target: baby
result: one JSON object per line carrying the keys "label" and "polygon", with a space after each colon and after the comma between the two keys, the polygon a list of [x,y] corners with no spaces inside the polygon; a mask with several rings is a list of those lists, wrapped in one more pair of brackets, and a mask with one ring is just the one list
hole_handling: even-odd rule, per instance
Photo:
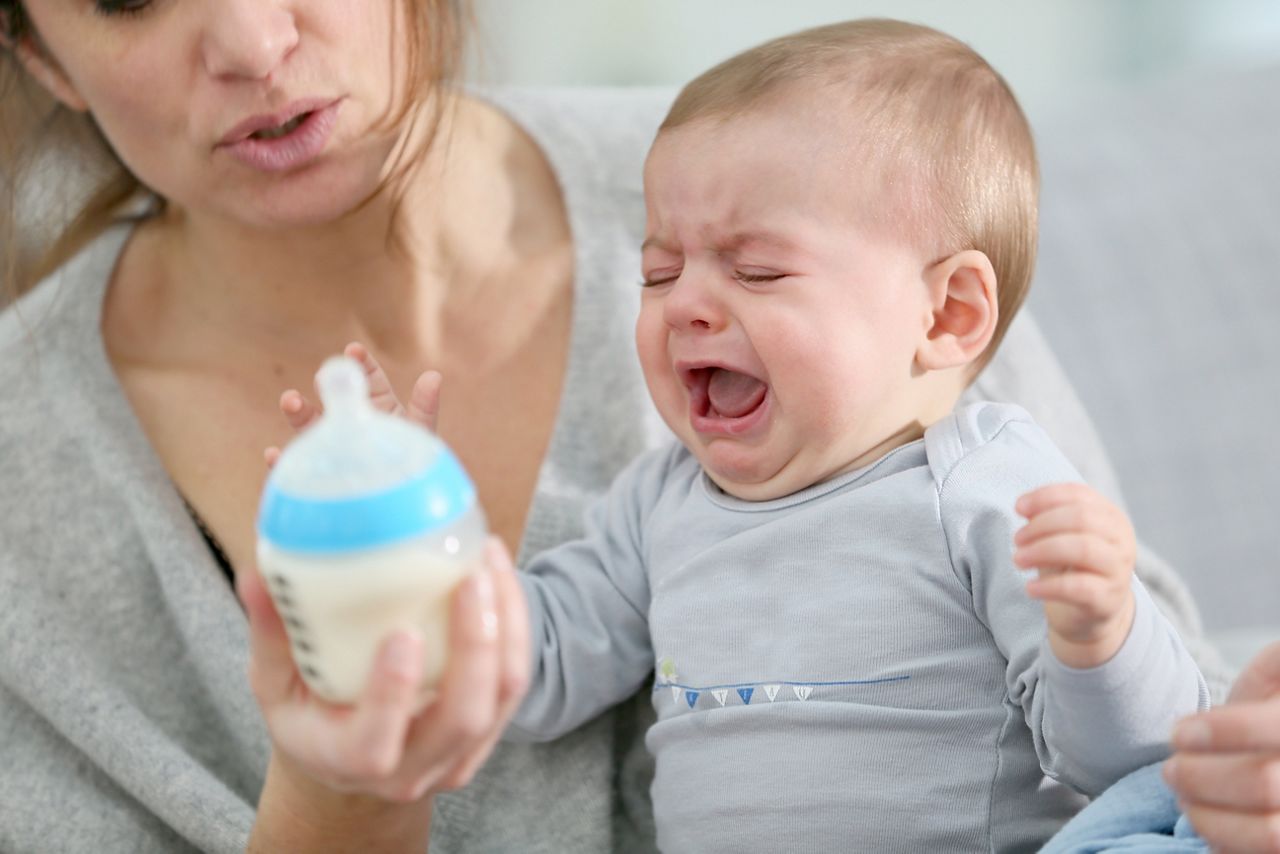
{"label": "baby", "polygon": [[988,402],[956,408],[963,390],[992,355],[1028,289],[1036,245],[1037,166],[1027,122],[1003,80],[965,44],[925,27],[871,19],[810,30],[749,50],[702,75],[681,92],[659,132],[646,164],[647,231],[636,342],[651,398],[680,443],[636,459],[587,518],[585,538],[534,557],[523,575],[533,629],[533,683],[507,737],[552,740],[637,692],[656,670],[647,745],[656,759],[653,805],[660,847],[669,851],[1012,851],[1037,849],[1079,806],[1080,798],[1165,755],[1172,722],[1207,705],[1207,687],[1178,638],[1133,574],[1134,538],[1124,514],[1087,487],[1045,434],[1017,407]]}
{"label": "baby", "polygon": [[1037,849],[1080,803],[1068,787],[1090,795],[1164,754],[1174,720],[1207,705],[1207,689],[1194,663],[1133,574],[1134,535],[1120,512],[1083,485],[1048,437],[1019,408],[986,402],[955,409],[961,393],[993,352],[1028,289],[1036,242],[1037,167],[1027,122],[1003,80],[972,49],[931,29],[889,21],[859,21],[802,32],[745,52],[692,81],[674,103],[647,158],[643,290],[635,340],[651,397],[681,444],[641,457],[622,474],[588,519],[586,537],[535,557],[524,574],[536,646],[532,686],[508,737],[554,739],[634,693],[656,668],[649,747],[657,762],[652,805],[663,850],[1011,851]]}

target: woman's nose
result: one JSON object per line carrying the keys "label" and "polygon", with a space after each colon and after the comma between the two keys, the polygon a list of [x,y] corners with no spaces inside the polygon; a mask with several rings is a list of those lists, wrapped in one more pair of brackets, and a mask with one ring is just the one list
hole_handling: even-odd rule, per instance
{"label": "woman's nose", "polygon": [[277,70],[298,44],[299,36],[293,12],[278,0],[221,0],[208,4],[210,12],[205,28],[202,48],[206,71],[215,78],[267,79]]}
{"label": "woman's nose", "polygon": [[678,331],[712,331],[724,325],[725,310],[712,291],[714,285],[707,272],[700,272],[686,268],[667,293],[663,302],[664,321],[672,329]]}

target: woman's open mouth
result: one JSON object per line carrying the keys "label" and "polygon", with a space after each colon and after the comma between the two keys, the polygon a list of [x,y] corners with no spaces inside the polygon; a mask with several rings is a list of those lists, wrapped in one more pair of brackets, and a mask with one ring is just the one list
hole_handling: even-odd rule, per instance
{"label": "woman's open mouth", "polygon": [[751,375],[720,366],[707,366],[683,369],[679,372],[689,393],[691,424],[697,432],[716,435],[740,435],[762,421],[768,409],[769,387],[765,382]]}
{"label": "woman's open mouth", "polygon": [[264,172],[281,172],[299,168],[319,156],[324,150],[335,126],[341,98],[327,103],[314,101],[298,103],[283,115],[254,117],[238,126],[218,146],[247,166]]}

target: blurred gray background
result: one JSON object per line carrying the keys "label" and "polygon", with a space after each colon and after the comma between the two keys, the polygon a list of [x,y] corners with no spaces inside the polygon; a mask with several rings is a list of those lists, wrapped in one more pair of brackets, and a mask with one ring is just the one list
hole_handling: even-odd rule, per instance
{"label": "blurred gray background", "polygon": [[493,84],[678,86],[723,58],[760,41],[812,25],[861,16],[893,17],[932,25],[973,45],[1011,83],[1035,127],[1044,168],[1041,262],[1030,302],[1111,452],[1140,535],[1183,572],[1203,609],[1208,627],[1237,662],[1268,637],[1280,637],[1280,565],[1271,535],[1280,506],[1280,449],[1271,426],[1280,422],[1280,337],[1271,332],[1280,316],[1280,120],[1280,2],[1257,0],[912,0],[543,0],[477,0],[478,36],[469,74],[474,81]]}
{"label": "blurred gray background", "polygon": [[554,0],[475,0],[479,30],[472,62],[473,78],[495,83],[512,82],[529,85],[679,85],[715,63],[748,46],[789,31],[849,18],[881,15],[934,26],[971,44],[1007,78],[1031,115],[1109,86],[1273,60],[1280,56],[1280,4],[1274,0],[934,0]]}

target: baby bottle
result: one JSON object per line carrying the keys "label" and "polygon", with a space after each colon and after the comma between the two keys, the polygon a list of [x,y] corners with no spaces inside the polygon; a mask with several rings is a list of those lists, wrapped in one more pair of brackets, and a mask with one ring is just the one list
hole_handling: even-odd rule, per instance
{"label": "baby bottle", "polygon": [[424,640],[425,667],[421,701],[425,701],[444,668],[447,650],[448,616],[452,590],[479,562],[487,527],[471,481],[451,451],[429,431],[406,420],[377,411],[369,402],[366,376],[358,363],[346,356],[326,360],[316,379],[325,413],[286,448],[268,478],[259,508],[257,556],[262,576],[286,627],[296,665],[311,690],[332,703],[351,703],[361,693],[379,645],[397,628],[415,628]]}

